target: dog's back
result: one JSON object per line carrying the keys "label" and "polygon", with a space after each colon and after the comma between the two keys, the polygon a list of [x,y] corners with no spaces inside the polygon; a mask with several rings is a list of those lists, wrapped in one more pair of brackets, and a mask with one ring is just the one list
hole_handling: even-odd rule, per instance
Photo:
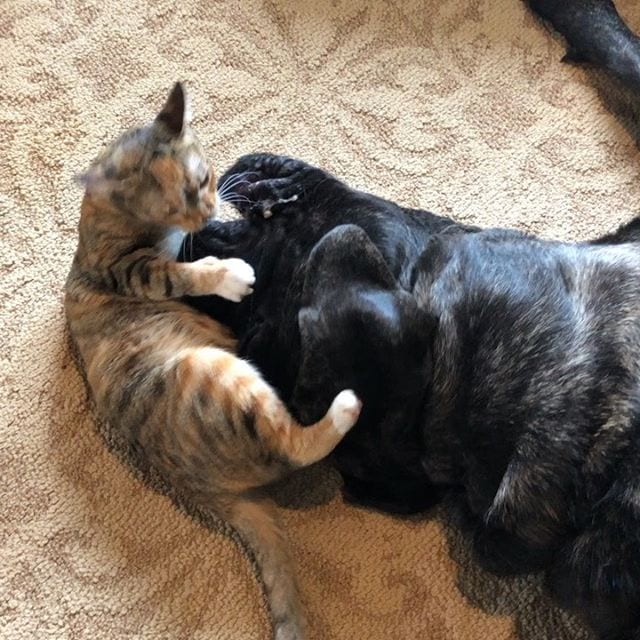
{"label": "dog's back", "polygon": [[[492,231],[433,241],[414,276],[416,300],[440,320],[434,344],[434,375],[431,395],[425,414],[425,468],[433,481],[464,485],[470,511],[477,517],[476,550],[487,568],[501,572],[529,570],[555,564],[554,589],[567,605],[604,612],[606,620],[621,617],[625,626],[635,624],[629,616],[640,599],[640,574],[631,558],[640,541],[635,532],[640,524],[640,489],[634,470],[640,449],[640,247],[636,245],[598,246],[546,242],[513,232]],[[595,614],[592,624],[597,628],[604,616]],[[618,582],[608,582],[609,572]]]}
{"label": "dog's back", "polygon": [[640,383],[640,249],[634,245],[603,246],[577,245],[547,242],[514,232],[488,231],[477,234],[435,239],[425,251],[429,255],[418,263],[414,293],[420,305],[438,317],[438,330],[434,346],[433,421],[458,422],[455,432],[469,438],[467,446],[475,448],[501,434],[501,446],[487,452],[492,459],[482,477],[491,476],[484,503],[494,493],[521,434],[539,422],[570,439],[572,447],[579,445],[578,458],[588,449],[592,435],[612,415],[629,415],[626,398],[634,394]]}

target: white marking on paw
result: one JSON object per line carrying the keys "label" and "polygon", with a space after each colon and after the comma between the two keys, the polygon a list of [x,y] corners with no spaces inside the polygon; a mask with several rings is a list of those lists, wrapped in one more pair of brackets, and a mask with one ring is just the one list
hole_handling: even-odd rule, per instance
{"label": "white marking on paw", "polygon": [[273,213],[270,209],[268,209],[263,211],[263,217],[266,219],[272,217]]}
{"label": "white marking on paw", "polygon": [[223,259],[223,267],[227,270],[215,293],[222,297],[235,302],[239,302],[246,296],[252,293],[252,286],[255,282],[255,275],[253,267],[243,260],[235,258]]}
{"label": "white marking on paw", "polygon": [[341,434],[345,434],[354,426],[358,419],[362,406],[361,402],[352,390],[344,390],[337,395],[332,404],[329,412],[335,428]]}

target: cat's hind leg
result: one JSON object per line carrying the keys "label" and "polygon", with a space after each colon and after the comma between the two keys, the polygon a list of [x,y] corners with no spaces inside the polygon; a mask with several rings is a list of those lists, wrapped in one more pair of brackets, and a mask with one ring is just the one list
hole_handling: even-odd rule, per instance
{"label": "cat's hind leg", "polygon": [[[360,414],[361,404],[356,395],[350,390],[344,390],[336,396],[324,417],[315,424],[303,427],[290,417],[287,410],[281,419],[277,419],[268,425],[262,425],[262,429],[271,442],[271,446],[284,456],[296,467],[302,467],[315,463],[329,455],[346,434],[355,424]],[[280,421],[285,424],[284,428],[279,426]]]}
{"label": "cat's hind leg", "polygon": [[[361,403],[353,391],[345,389],[336,395],[329,409],[319,421],[308,426],[302,426],[293,417],[276,392],[250,363],[224,350],[213,347],[186,348],[175,355],[171,366],[175,372],[175,389],[179,399],[179,405],[194,413],[192,420],[203,432],[199,437],[206,439],[207,424],[216,417],[207,417],[211,406],[216,416],[221,411],[233,425],[232,432],[245,443],[249,450],[256,452],[256,477],[245,486],[260,486],[273,479],[268,468],[263,468],[263,451],[272,452],[285,468],[298,468],[317,462],[329,454],[355,424],[360,414]],[[193,398],[201,398],[204,404],[199,410],[193,407]],[[223,447],[223,440],[214,443],[217,448]],[[231,452],[225,451],[227,457]]]}
{"label": "cat's hind leg", "polygon": [[274,622],[275,640],[305,640],[305,625],[288,547],[272,505],[257,495],[261,487],[298,467],[312,464],[329,454],[359,418],[360,402],[352,391],[343,391],[336,396],[324,417],[315,424],[305,427],[296,422],[276,393],[249,363],[224,350],[211,347],[185,349],[176,355],[171,365],[174,375],[172,386],[177,396],[165,418],[173,427],[152,435],[149,441],[169,438],[172,450],[171,455],[157,455],[152,461],[178,486],[184,486],[205,509],[214,511],[234,527],[252,551],[260,571]]}

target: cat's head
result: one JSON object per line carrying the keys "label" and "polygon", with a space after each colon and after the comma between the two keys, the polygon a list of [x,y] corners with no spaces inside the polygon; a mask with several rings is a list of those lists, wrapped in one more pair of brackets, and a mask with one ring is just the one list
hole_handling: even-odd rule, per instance
{"label": "cat's head", "polygon": [[176,83],[161,111],[150,124],[127,131],[105,149],[82,178],[90,197],[103,201],[124,215],[132,217],[142,223],[176,226],[188,231],[198,230],[215,214],[217,206],[216,183],[213,169],[207,162],[203,149],[190,125],[187,95],[182,83]]}

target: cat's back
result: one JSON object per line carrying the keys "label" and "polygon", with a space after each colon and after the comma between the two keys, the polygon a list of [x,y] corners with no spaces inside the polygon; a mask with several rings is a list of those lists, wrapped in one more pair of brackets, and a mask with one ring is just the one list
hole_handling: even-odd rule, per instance
{"label": "cat's back", "polygon": [[70,331],[83,362],[91,386],[95,389],[106,387],[128,378],[133,362],[137,368],[150,370],[160,367],[184,350],[212,347],[235,350],[235,339],[230,330],[215,320],[190,307],[180,300],[146,300],[119,295],[111,291],[98,279],[93,280],[90,272],[74,263],[67,279],[65,302],[65,310]]}

